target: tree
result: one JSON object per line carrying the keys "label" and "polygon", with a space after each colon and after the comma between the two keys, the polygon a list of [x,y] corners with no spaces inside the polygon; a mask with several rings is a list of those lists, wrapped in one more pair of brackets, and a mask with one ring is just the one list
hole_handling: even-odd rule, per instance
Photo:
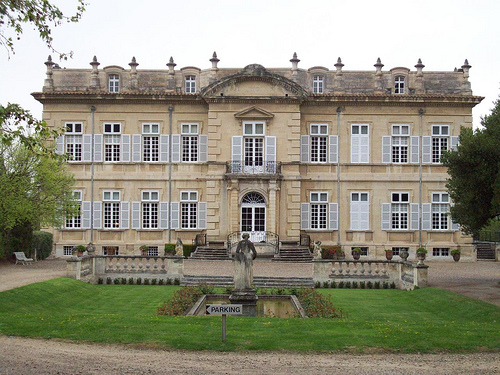
{"label": "tree", "polygon": [[482,129],[473,130],[469,128],[461,128],[460,141],[457,151],[450,151],[443,156],[443,164],[448,167],[449,177],[447,187],[454,204],[451,208],[451,215],[454,221],[460,223],[463,231],[468,234],[477,235],[479,231],[500,215],[500,100],[497,100],[491,114],[487,115],[481,119]]}
{"label": "tree", "polygon": [[61,226],[65,217],[75,216],[79,211],[78,203],[73,200],[72,189],[74,181],[73,177],[67,170],[67,165],[64,159],[50,155],[38,154],[32,152],[24,146],[19,144],[15,144],[11,146],[1,146],[0,151],[0,236],[3,250],[8,254],[16,250],[14,245],[22,246],[21,250],[31,250],[30,242],[33,230],[37,230],[44,226]]}

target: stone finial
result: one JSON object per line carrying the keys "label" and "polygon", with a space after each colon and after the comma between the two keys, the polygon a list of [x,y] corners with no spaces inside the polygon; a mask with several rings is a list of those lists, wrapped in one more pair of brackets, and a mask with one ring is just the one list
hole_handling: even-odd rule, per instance
{"label": "stone finial", "polygon": [[169,69],[169,75],[174,75],[174,69],[177,64],[174,63],[173,57],[170,57],[170,59],[168,63],[166,64]]}
{"label": "stone finial", "polygon": [[139,64],[136,61],[136,60],[135,56],[133,56],[131,61],[128,65],[131,67],[131,71],[134,72],[136,72],[136,69]]}
{"label": "stone finial", "polygon": [[298,70],[298,64],[300,61],[300,59],[298,59],[297,54],[295,51],[291,60],[290,58],[290,62],[292,63],[292,75],[296,75]]}
{"label": "stone finial", "polygon": [[336,67],[336,74],[337,76],[341,76],[342,74],[342,69],[344,65],[340,57],[338,57],[337,62],[334,66]]}
{"label": "stone finial", "polygon": [[133,89],[137,88],[137,69],[136,69],[139,64],[136,61],[135,55],[129,64],[130,68],[131,66],[130,75],[130,88]]}
{"label": "stone finial", "polygon": [[422,71],[425,66],[422,62],[420,58],[419,57],[417,64],[415,66],[416,70],[417,68],[417,72],[416,76],[418,77],[422,77],[423,75],[423,71]]}
{"label": "stone finial", "polygon": [[217,55],[215,51],[214,50],[212,58],[209,60],[212,64],[212,69],[216,70],[218,69],[217,65],[220,60],[217,57]]}
{"label": "stone finial", "polygon": [[378,76],[382,76],[382,69],[384,65],[381,62],[380,56],[379,59],[378,57],[375,65],[374,63],[374,67],[376,68],[376,75]]}
{"label": "stone finial", "polygon": [[466,58],[464,62],[464,63],[461,67],[463,71],[463,75],[466,80],[469,78],[469,71],[471,67],[471,66]]}
{"label": "stone finial", "polygon": [[98,67],[100,64],[97,60],[96,56],[94,56],[92,62],[90,62],[91,67],[92,65],[91,80],[91,87],[94,88],[99,88],[100,86],[100,84],[98,74]]}
{"label": "stone finial", "polygon": [[46,72],[46,78],[44,84],[44,89],[52,89],[53,87],[53,81],[52,77],[53,75],[53,66],[55,65],[52,60],[52,57],[49,55],[46,62],[43,64],[45,64],[47,69]]}

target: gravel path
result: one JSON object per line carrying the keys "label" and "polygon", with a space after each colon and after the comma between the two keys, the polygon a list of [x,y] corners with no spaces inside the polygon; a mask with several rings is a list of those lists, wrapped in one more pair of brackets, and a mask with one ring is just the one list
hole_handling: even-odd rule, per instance
{"label": "gravel path", "polygon": [[[47,340],[0,336],[0,375],[46,374],[50,375],[83,374],[219,374],[338,374],[347,375],[384,374],[431,375],[500,374],[500,353],[449,354],[366,354],[362,355],[344,354],[301,354],[281,352],[263,353],[239,353],[193,352],[138,349],[125,346],[73,343],[56,340]],[[500,306],[500,263],[486,262],[464,263],[429,262],[429,285],[444,288],[492,303]],[[66,275],[66,261],[55,259],[37,262],[29,266],[14,265],[6,262],[0,262],[0,291],[6,290],[32,283]],[[265,276],[308,276],[312,270],[310,264],[279,264],[256,260],[254,274]],[[232,274],[231,262],[186,262],[186,273],[205,274],[212,272],[219,274]]]}

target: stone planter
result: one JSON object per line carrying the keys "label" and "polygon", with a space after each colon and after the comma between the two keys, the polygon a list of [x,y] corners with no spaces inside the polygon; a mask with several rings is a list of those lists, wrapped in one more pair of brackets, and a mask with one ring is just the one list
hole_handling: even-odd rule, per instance
{"label": "stone planter", "polygon": [[355,260],[359,260],[360,258],[360,253],[358,252],[352,252],[353,259]]}
{"label": "stone planter", "polygon": [[422,252],[417,252],[417,254],[416,255],[419,262],[418,263],[419,265],[423,265],[424,264],[423,261],[425,260],[426,256],[426,254]]}
{"label": "stone planter", "polygon": [[408,251],[404,250],[401,250],[400,253],[400,258],[404,261],[406,261],[409,255]]}
{"label": "stone planter", "polygon": [[385,253],[386,259],[389,261],[393,259],[393,250],[386,250]]}
{"label": "stone planter", "polygon": [[461,254],[460,253],[456,253],[452,255],[454,261],[457,262],[461,259],[460,258]]}

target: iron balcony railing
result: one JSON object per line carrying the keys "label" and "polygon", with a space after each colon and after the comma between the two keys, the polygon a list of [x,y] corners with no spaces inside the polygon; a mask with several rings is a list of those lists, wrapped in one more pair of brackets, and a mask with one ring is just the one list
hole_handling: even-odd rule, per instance
{"label": "iron balcony railing", "polygon": [[478,234],[478,235],[474,237],[474,240],[480,242],[491,242],[500,243],[500,231],[481,230]]}
{"label": "iron balcony railing", "polygon": [[281,174],[281,162],[271,161],[252,162],[246,161],[230,161],[226,163],[226,173],[230,174],[245,175],[254,175],[258,174],[271,175]]}

